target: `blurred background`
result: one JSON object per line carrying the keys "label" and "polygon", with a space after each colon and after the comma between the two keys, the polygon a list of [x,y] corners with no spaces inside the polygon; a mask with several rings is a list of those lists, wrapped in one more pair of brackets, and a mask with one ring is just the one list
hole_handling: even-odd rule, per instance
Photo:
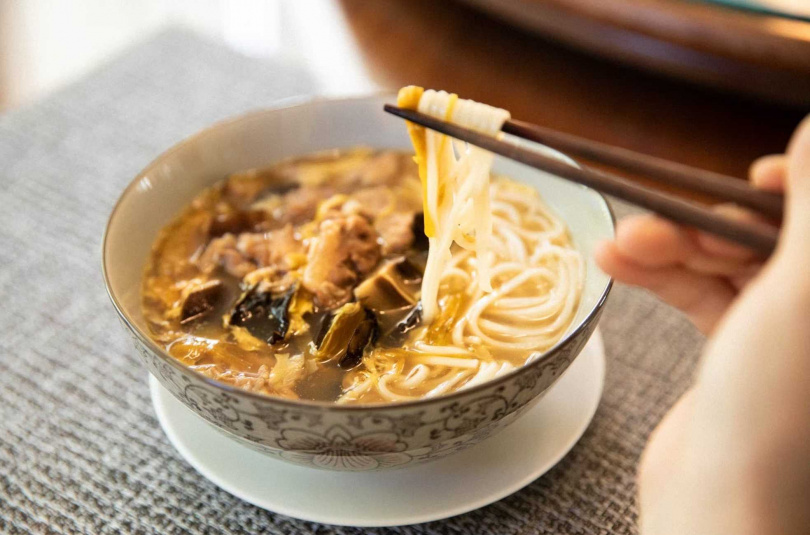
{"label": "blurred background", "polygon": [[[185,27],[204,34],[248,55],[258,57],[281,57],[306,64],[318,78],[326,78],[329,92],[342,93],[362,92],[373,85],[357,44],[358,38],[384,24],[395,35],[403,21],[415,30],[442,32],[440,23],[417,28],[413,21],[400,19],[396,3],[423,4],[415,7],[431,14],[436,10],[424,1],[379,2],[320,0],[128,0],[0,0],[0,109],[20,105],[76,79],[133,44],[166,27]],[[804,70],[810,75],[810,46],[810,27],[810,0],[708,0],[701,2],[678,0],[470,0],[456,3],[442,13],[449,25],[455,24],[449,19],[467,16],[463,2],[541,36],[547,36],[596,54],[653,70],[790,103],[810,104],[810,94],[799,94],[810,86],[779,87],[775,68]],[[762,80],[741,78],[742,72],[762,68]],[[412,14],[413,5],[404,14]],[[371,9],[377,13],[359,13]]]}
{"label": "blurred background", "polygon": [[513,116],[610,143],[739,176],[744,175],[748,162],[762,153],[781,151],[798,120],[810,109],[810,0],[373,0],[71,0],[0,0],[0,111],[26,105],[90,73],[125,50],[168,28],[184,28],[249,56],[295,63],[309,71],[325,95],[355,94],[413,83],[446,90],[510,109]]}
{"label": "blurred background", "polygon": [[181,27],[197,32],[249,56],[271,58],[282,57],[290,61],[304,63],[316,75],[330,80],[328,87],[331,92],[361,92],[369,88],[369,79],[365,74],[339,2],[314,0],[73,0],[66,2],[58,0],[0,0],[0,109],[11,108],[35,99],[79,78],[131,46],[166,28]]}

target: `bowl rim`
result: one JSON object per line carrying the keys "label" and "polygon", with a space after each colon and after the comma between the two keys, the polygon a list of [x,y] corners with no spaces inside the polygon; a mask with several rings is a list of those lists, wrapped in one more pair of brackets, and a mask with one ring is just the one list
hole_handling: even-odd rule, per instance
{"label": "bowl rim", "polygon": [[[382,90],[374,92],[336,98],[325,96],[297,96],[281,99],[271,106],[253,110],[220,120],[178,142],[154,158],[131,180],[118,197],[107,220],[101,243],[101,267],[106,292],[122,322],[149,350],[182,374],[186,374],[215,388],[236,396],[264,403],[275,403],[291,407],[325,410],[329,412],[351,412],[374,411],[389,409],[403,409],[439,403],[472,395],[509,381],[546,361],[565,344],[584,330],[594,321],[606,303],[614,281],[610,275],[597,302],[579,323],[539,357],[527,364],[517,367],[506,374],[470,388],[459,390],[432,398],[425,398],[409,401],[390,402],[343,405],[332,402],[309,400],[295,400],[248,391],[213,379],[186,366],[170,355],[135,324],[123,308],[111,287],[107,261],[110,229],[122,203],[129,197],[144,177],[156,169],[166,157],[213,134],[215,130],[238,123],[256,120],[266,115],[288,109],[310,106],[314,104],[351,102],[376,99],[396,94],[390,91]],[[593,189],[608,212],[611,229],[615,235],[616,219],[614,211],[604,195]]]}

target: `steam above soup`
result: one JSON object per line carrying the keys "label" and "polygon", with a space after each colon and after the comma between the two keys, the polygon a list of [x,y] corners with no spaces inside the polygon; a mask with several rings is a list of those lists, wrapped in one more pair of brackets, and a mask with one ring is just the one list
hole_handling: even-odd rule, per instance
{"label": "steam above soup", "polygon": [[[564,224],[546,208],[536,191],[501,176],[490,181],[491,154],[412,127],[418,157],[400,152],[363,149],[327,152],[284,161],[270,168],[237,173],[201,193],[158,237],[143,278],[143,309],[154,339],[182,363],[214,379],[255,392],[289,398],[351,403],[397,402],[435,396],[482,383],[526,363],[556,343],[569,328],[576,312],[584,274],[581,258],[572,247]],[[452,109],[471,109],[446,93],[409,94],[417,104],[427,96],[435,114],[452,116]]]}

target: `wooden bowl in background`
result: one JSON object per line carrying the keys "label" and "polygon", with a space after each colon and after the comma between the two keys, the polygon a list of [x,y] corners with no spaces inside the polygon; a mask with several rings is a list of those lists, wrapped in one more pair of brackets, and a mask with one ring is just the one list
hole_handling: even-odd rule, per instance
{"label": "wooden bowl in background", "polygon": [[733,91],[793,105],[810,105],[810,21],[761,12],[680,0],[462,0],[467,3],[516,25],[597,54],[647,69]]}

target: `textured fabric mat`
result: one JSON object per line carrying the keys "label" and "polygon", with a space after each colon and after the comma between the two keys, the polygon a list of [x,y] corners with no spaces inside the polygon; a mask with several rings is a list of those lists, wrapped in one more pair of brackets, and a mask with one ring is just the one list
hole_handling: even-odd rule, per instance
{"label": "textured fabric mat", "polygon": [[120,191],[141,168],[167,147],[215,120],[289,96],[318,92],[318,86],[293,66],[254,61],[189,34],[173,31],[156,36],[79,83],[32,106],[0,116],[0,490],[0,533],[352,533],[626,534],[635,533],[634,470],[648,434],[688,384],[703,339],[683,318],[640,291],[616,287],[601,324],[608,356],[607,381],[602,403],[585,437],[557,467],[525,489],[489,507],[445,521],[401,528],[360,530],[307,523],[270,513],[238,500],[198,475],[174,450],[158,425],[150,401],[146,373],[121,329],[105,293],[100,272],[100,242],[105,222]]}

